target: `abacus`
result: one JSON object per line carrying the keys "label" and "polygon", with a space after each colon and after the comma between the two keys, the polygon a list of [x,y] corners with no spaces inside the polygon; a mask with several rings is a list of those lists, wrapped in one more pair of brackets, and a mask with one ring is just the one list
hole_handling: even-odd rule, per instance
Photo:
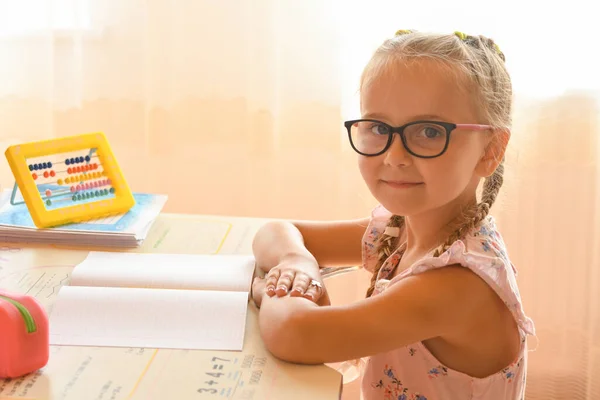
{"label": "abacus", "polygon": [[17,185],[21,193],[34,223],[39,228],[45,228],[88,220],[126,212],[134,205],[135,201],[104,134],[99,132],[46,140],[11,146],[4,152],[16,181],[11,200],[13,204]]}

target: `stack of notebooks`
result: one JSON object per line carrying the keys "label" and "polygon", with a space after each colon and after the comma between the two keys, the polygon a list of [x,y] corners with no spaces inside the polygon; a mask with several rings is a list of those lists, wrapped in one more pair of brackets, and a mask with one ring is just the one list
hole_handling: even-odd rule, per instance
{"label": "stack of notebooks", "polygon": [[114,248],[132,248],[140,246],[145,239],[152,225],[162,210],[167,200],[167,195],[134,193],[136,204],[127,213],[88,221],[84,223],[70,224],[52,228],[40,229],[35,226],[26,205],[22,202],[15,205],[11,204],[11,190],[4,190],[0,195],[0,242],[38,243],[109,247]]}

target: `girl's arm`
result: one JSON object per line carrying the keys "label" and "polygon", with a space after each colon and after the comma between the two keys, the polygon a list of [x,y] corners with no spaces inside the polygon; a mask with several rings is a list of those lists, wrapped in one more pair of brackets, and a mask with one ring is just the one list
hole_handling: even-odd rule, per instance
{"label": "girl's arm", "polygon": [[[323,287],[320,267],[344,265],[355,266],[361,264],[361,240],[370,219],[362,219],[353,221],[321,222],[292,222],[275,221],[267,224],[258,231],[253,242],[253,251],[256,261],[256,268],[259,276],[254,280],[252,287],[252,298],[257,306],[261,307],[263,296],[265,292],[270,296],[283,296],[289,294],[293,296],[302,296],[316,302],[320,305],[329,305],[329,299],[326,290],[320,290],[310,284],[315,280]],[[262,278],[264,273],[269,273],[268,277]]]}
{"label": "girl's arm", "polygon": [[402,279],[380,294],[348,305],[340,306],[319,307],[303,298],[285,297],[264,298],[259,317],[261,335],[268,350],[275,356],[286,361],[305,364],[331,363],[373,355],[436,337],[455,337],[464,333],[489,306],[491,301],[497,301],[495,293],[484,281],[468,269],[460,266],[449,266]]}
{"label": "girl's arm", "polygon": [[361,264],[361,241],[370,218],[358,219],[359,220],[323,222],[301,221],[293,222],[277,221],[269,222],[258,230],[253,241],[253,251],[257,265],[262,271],[267,272],[287,258],[311,260],[315,265],[322,267],[343,266],[355,266]]}

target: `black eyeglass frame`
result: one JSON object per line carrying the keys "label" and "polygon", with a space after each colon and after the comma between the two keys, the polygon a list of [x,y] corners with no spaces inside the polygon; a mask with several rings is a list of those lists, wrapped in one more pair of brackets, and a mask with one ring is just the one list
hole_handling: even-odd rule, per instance
{"label": "black eyeglass frame", "polygon": [[[403,145],[407,152],[415,157],[427,159],[439,157],[445,153],[449,145],[451,133],[456,129],[483,130],[488,130],[492,129],[492,126],[479,124],[456,124],[447,122],[439,121],[423,120],[413,121],[398,127],[393,127],[390,125],[381,121],[373,119],[357,119],[343,122],[348,132],[348,137],[352,148],[359,154],[369,157],[378,156],[386,152],[390,147],[393,141],[394,132],[395,133],[399,134]],[[444,127],[447,133],[444,147],[440,153],[432,156],[425,156],[414,153],[408,146],[404,131],[408,126],[425,123],[428,124],[433,124]],[[373,122],[389,127],[388,140],[384,148],[380,152],[372,154],[364,153],[358,150],[353,143],[351,131],[352,126],[359,122]]]}

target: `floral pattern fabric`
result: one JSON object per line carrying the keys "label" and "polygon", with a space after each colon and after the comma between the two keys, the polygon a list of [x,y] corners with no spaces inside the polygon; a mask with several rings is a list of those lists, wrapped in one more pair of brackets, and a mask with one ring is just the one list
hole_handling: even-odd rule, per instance
{"label": "floral pattern fabric", "polygon": [[[527,335],[535,335],[534,323],[524,312],[516,280],[517,271],[510,261],[506,247],[493,218],[489,215],[477,228],[467,234],[465,238],[454,243],[439,257],[428,255],[393,277],[395,269],[399,263],[403,248],[399,248],[388,257],[379,272],[373,295],[377,295],[404,278],[437,268],[458,264],[470,269],[484,280],[499,296],[510,310],[518,325],[521,338],[521,346],[517,360],[497,373],[484,378],[475,378],[449,368],[437,360],[421,342],[367,358],[362,375],[362,400],[382,399],[387,400],[522,400],[525,391],[527,360]],[[370,224],[364,234],[362,255],[364,268],[372,272],[378,260],[377,243],[392,214],[380,205],[373,210]]]}

